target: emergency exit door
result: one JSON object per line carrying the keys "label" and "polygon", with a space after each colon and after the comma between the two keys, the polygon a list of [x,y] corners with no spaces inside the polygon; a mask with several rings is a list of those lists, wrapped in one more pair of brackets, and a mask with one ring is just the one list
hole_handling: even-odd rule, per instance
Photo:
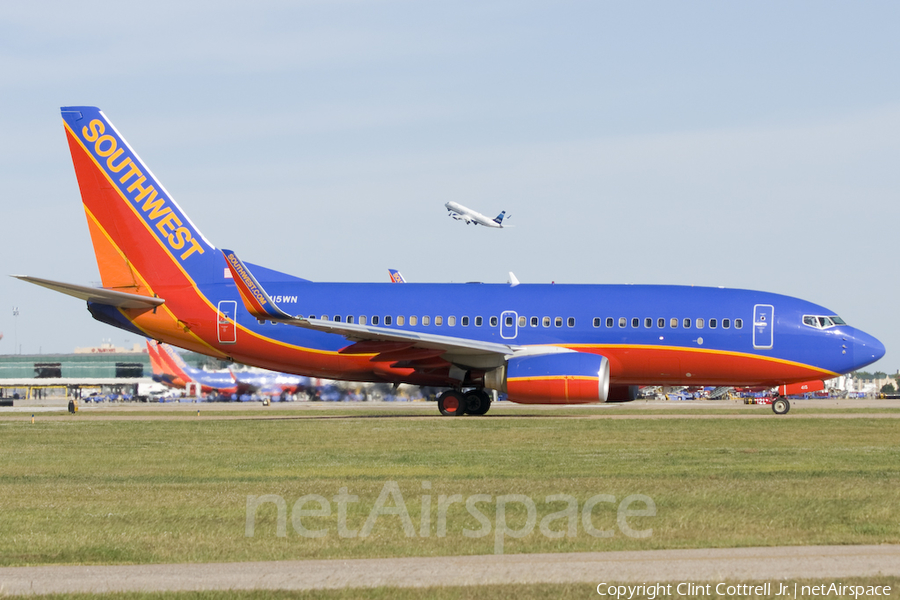
{"label": "emergency exit door", "polygon": [[500,321],[500,328],[501,338],[506,339],[513,339],[517,336],[518,316],[515,311],[505,311],[501,314]]}
{"label": "emergency exit door", "polygon": [[753,345],[755,349],[771,349],[773,345],[774,307],[771,305],[754,305],[753,333]]}
{"label": "emergency exit door", "polygon": [[236,343],[236,327],[235,323],[236,317],[237,301],[220,301],[218,304],[217,323],[218,341],[222,344],[231,344]]}

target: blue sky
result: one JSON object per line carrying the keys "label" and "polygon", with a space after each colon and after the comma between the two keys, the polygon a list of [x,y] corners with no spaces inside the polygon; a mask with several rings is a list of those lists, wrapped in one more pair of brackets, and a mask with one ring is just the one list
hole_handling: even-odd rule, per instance
{"label": "blue sky", "polygon": [[[892,373],[899,367],[900,323],[894,316],[898,291],[894,231],[900,212],[900,44],[898,3],[544,2],[258,2],[160,2],[132,7],[110,2],[13,2],[0,15],[0,140],[0,202],[4,211],[0,255],[6,271],[86,284],[99,281],[59,113],[60,105],[99,105],[212,243],[237,250],[245,260],[322,281],[387,281],[387,268],[399,268],[411,282],[505,281],[510,270],[523,282],[652,283],[727,286],[779,292],[820,303],[886,343],[888,355],[874,367]],[[117,344],[141,340],[91,320],[82,303],[8,278],[0,284],[0,353],[57,352],[110,339]],[[516,227],[499,231],[464,226],[447,218],[442,205],[451,199],[492,216],[506,209]]]}

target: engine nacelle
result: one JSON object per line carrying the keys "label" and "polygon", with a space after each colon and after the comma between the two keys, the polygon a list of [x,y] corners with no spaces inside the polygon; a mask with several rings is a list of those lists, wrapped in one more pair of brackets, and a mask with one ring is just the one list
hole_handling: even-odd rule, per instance
{"label": "engine nacelle", "polygon": [[503,390],[508,394],[509,400],[520,403],[549,404],[568,404],[606,402],[609,391],[609,364],[606,357],[594,354],[575,352],[514,357],[509,359],[504,380]]}
{"label": "engine nacelle", "polygon": [[778,393],[782,395],[802,395],[807,393],[820,391],[825,389],[824,381],[820,380],[815,380],[804,382],[778,386]]}

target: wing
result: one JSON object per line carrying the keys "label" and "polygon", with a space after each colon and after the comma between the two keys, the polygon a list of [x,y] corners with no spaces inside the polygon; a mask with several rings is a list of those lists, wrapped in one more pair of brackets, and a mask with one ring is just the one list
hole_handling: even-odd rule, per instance
{"label": "wing", "polygon": [[245,264],[230,250],[223,251],[245,307],[257,319],[283,323],[307,329],[340,335],[352,343],[340,351],[346,354],[375,354],[372,362],[391,362],[392,366],[419,369],[427,369],[453,365],[460,368],[490,369],[503,365],[509,357],[521,354],[571,352],[565,348],[550,346],[531,347],[497,343],[383,327],[331,321],[289,315],[277,306],[254,278]]}

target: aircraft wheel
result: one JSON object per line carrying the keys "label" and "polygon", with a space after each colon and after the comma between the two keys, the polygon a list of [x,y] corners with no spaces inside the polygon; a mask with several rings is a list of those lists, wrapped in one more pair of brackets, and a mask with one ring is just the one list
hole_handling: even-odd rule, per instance
{"label": "aircraft wheel", "polygon": [[470,390],[465,395],[466,403],[466,413],[468,414],[480,416],[486,414],[490,408],[491,404],[491,398],[489,394],[482,389]]}
{"label": "aircraft wheel", "polygon": [[773,400],[772,405],[773,412],[780,415],[787,414],[790,409],[789,401],[785,398],[780,397]]}
{"label": "aircraft wheel", "polygon": [[462,393],[455,390],[449,390],[438,396],[438,408],[443,416],[461,416],[465,414],[466,410],[466,398]]}

